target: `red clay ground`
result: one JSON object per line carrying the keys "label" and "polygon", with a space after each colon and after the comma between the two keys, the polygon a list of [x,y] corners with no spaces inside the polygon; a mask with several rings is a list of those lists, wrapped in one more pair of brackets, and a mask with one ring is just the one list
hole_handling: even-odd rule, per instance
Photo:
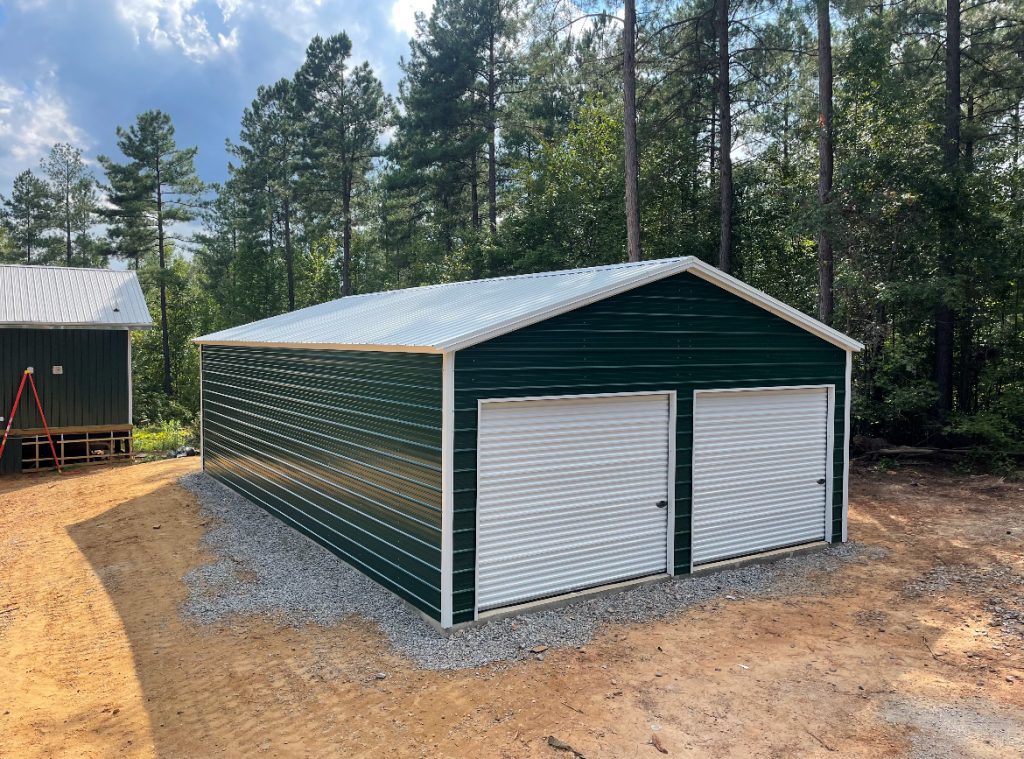
{"label": "red clay ground", "polygon": [[382,756],[572,757],[547,743],[550,734],[587,757],[661,757],[651,735],[672,756],[959,756],[1000,757],[1024,755],[1024,642],[1012,617],[1023,593],[1024,484],[931,471],[854,472],[850,536],[889,549],[887,558],[845,564],[827,595],[717,602],[689,610],[670,622],[607,627],[584,649],[549,651],[543,659],[447,674],[419,670],[392,654],[374,627],[358,619],[332,628],[293,629],[253,617],[204,628],[182,621],[177,611],[187,592],[181,578],[189,569],[210,560],[201,543],[204,526],[198,507],[176,479],[196,466],[195,459],[0,479],[0,757]]}

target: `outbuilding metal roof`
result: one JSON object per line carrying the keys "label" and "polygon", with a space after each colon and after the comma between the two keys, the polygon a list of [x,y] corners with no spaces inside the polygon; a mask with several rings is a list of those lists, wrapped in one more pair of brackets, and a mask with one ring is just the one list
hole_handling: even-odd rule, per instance
{"label": "outbuilding metal roof", "polygon": [[195,343],[281,347],[442,352],[460,350],[523,327],[683,271],[691,273],[736,294],[846,350],[861,350],[862,344],[693,257],[684,257],[452,283],[351,296],[196,338]]}
{"label": "outbuilding metal roof", "polygon": [[0,327],[87,327],[133,329],[144,329],[152,326],[152,320],[135,272],[99,269],[12,265],[1,265],[0,270]]}

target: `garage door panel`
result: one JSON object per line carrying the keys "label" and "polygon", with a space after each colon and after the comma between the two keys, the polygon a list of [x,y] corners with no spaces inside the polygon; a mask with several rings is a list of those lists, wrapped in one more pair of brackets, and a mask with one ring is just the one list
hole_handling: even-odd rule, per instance
{"label": "garage door panel", "polygon": [[[576,567],[575,574],[565,574],[556,579],[532,578],[525,580],[520,575],[510,578],[503,585],[503,594],[510,599],[505,605],[520,603],[533,599],[562,594],[567,592],[566,587],[577,589],[592,587],[591,578],[595,568],[595,564],[581,564]],[[647,573],[635,571],[635,562],[630,561],[618,563],[606,563],[602,565],[615,579],[608,582],[622,581],[645,576]],[[657,557],[652,554],[647,560],[654,561]]]}
{"label": "garage door panel", "polygon": [[553,528],[583,532],[586,528],[582,523],[592,519],[603,525],[620,524],[633,525],[635,509],[655,503],[664,496],[654,490],[643,501],[625,501],[614,499],[598,505],[589,505],[578,500],[556,505],[547,504],[533,508],[527,508],[507,517],[489,517],[480,521],[480,526],[486,529],[494,536],[505,536],[534,531],[540,533]]}
{"label": "garage door panel", "polygon": [[[554,474],[570,477],[584,477],[588,479],[609,480],[617,477],[621,474],[637,474],[650,468],[622,458],[622,447],[616,452],[608,452],[602,455],[581,455],[572,453],[554,454],[539,449],[533,457],[520,457],[513,461],[489,458],[483,461],[490,474],[488,482],[480,490],[499,489],[507,482],[522,482],[527,480],[549,478]],[[632,455],[645,458],[658,456],[661,452],[654,448],[628,448]],[[574,459],[570,462],[564,460],[570,456]]]}
{"label": "garage door panel", "polygon": [[828,451],[829,397],[827,387],[777,390],[698,393],[695,399],[692,490],[693,504],[693,560],[695,565],[825,538]]}
{"label": "garage door panel", "polygon": [[482,403],[480,414],[478,449],[478,533],[477,580],[478,608],[485,609],[665,571],[667,562],[668,527],[667,510],[656,505],[668,499],[670,404],[667,394]]}
{"label": "garage door panel", "polygon": [[737,436],[742,436],[748,445],[762,445],[779,444],[789,446],[805,445],[810,441],[824,436],[809,433],[809,426],[817,423],[818,416],[803,418],[792,424],[778,424],[762,418],[757,425],[740,426],[734,424],[728,420],[716,419],[715,423],[721,426],[721,430],[711,433],[703,432],[695,436],[695,441],[713,448],[718,447],[730,448]]}
{"label": "garage door panel", "polygon": [[821,499],[821,486],[816,482],[801,482],[806,471],[806,467],[791,467],[784,470],[772,470],[772,475],[764,477],[755,482],[745,479],[726,479],[710,484],[702,484],[700,488],[694,488],[694,496],[706,498],[709,504],[716,500],[725,502],[706,506],[702,513],[713,513],[716,509],[731,510],[735,502],[742,500],[747,496],[764,499],[764,494],[769,491],[778,502],[784,496],[787,500],[806,494],[817,500]]}

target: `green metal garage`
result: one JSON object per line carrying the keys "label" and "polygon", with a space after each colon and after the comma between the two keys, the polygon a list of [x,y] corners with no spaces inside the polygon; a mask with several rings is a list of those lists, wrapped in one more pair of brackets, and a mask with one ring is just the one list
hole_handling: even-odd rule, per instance
{"label": "green metal garage", "polygon": [[642,578],[688,573],[700,567],[793,546],[845,540],[851,356],[860,343],[691,257],[439,285],[349,297],[201,337],[203,463],[208,473],[323,545],[448,628],[528,603]]}

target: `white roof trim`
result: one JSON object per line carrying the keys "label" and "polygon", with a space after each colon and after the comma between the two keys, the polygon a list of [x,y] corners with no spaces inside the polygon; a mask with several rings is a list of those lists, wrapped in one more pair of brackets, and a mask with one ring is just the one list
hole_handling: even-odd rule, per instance
{"label": "white roof trim", "polygon": [[[557,300],[550,297],[539,302],[534,310],[524,310],[505,319],[492,320],[474,328],[472,324],[461,333],[437,336],[437,341],[421,342],[397,340],[393,343],[350,343],[318,342],[315,335],[296,341],[265,341],[245,339],[248,335],[234,335],[236,328],[197,338],[193,342],[200,344],[309,349],[441,353],[465,349],[511,332],[679,273],[689,272],[847,351],[860,351],[864,345],[840,332],[694,257],[683,257],[631,264],[625,264],[476,281],[477,284],[515,280],[522,284],[532,278],[566,275],[597,276],[613,281]],[[350,296],[339,301],[339,305],[362,303],[379,297],[440,290],[475,284],[468,282],[426,286],[408,290]],[[316,327],[331,311],[327,303],[305,311],[317,310],[304,318],[299,311],[281,316],[310,324]],[[278,321],[282,317],[270,317],[269,322]],[[307,337],[300,329],[298,337]],[[619,276],[623,269],[629,276]],[[400,311],[401,302],[394,306]]]}
{"label": "white roof trim", "polygon": [[194,344],[224,346],[295,349],[312,350],[342,350],[368,352],[394,352],[442,354],[447,351],[431,346],[354,344],[297,342],[266,342],[208,339],[200,337],[192,340]]}

